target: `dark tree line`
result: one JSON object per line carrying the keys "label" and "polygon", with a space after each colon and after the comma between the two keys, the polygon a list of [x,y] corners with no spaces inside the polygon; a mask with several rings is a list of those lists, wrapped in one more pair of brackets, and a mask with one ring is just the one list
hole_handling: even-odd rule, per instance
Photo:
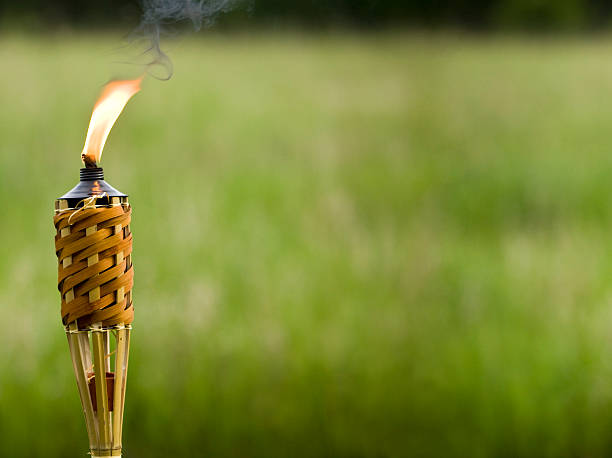
{"label": "dark tree line", "polygon": [[[456,27],[480,30],[507,28],[529,29],[576,30],[608,27],[612,22],[612,1],[608,0],[251,0],[251,6],[248,10],[240,9],[219,19],[220,24],[273,24],[296,23],[314,27],[326,27],[338,24],[348,26],[371,27],[406,25],[421,28]],[[138,24],[139,10],[138,0],[116,0],[94,1],[72,0],[26,0],[14,1],[0,0],[0,11],[5,22],[31,19],[41,24],[104,25]]]}

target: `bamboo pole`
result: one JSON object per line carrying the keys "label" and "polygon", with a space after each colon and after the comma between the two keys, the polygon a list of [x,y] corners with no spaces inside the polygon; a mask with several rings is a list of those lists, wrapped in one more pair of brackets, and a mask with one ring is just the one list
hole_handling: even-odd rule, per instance
{"label": "bamboo pole", "polygon": [[104,332],[99,323],[93,324],[92,335],[93,353],[95,381],[97,412],[98,423],[100,430],[100,440],[99,445],[101,449],[106,450],[110,448],[111,442],[111,432],[109,418],[109,410],[106,377],[104,357]]}
{"label": "bamboo pole", "polygon": [[112,448],[116,449],[121,447],[122,443],[123,403],[123,386],[125,382],[126,360],[126,348],[127,344],[126,337],[126,329],[122,327],[117,332],[117,350],[115,362],[115,376],[113,402],[113,433]]}
{"label": "bamboo pole", "polygon": [[77,380],[77,384],[84,411],[89,441],[91,447],[98,443],[98,430],[94,420],[94,412],[88,385],[87,377],[83,367],[79,367],[78,361],[82,361],[82,354],[78,338],[82,334],[78,332],[78,326],[76,321],[69,324],[68,340],[71,352],[73,356],[73,366]]}
{"label": "bamboo pole", "polygon": [[[125,377],[125,373],[127,368],[126,353],[126,330],[123,322],[118,324],[119,328],[117,332],[117,336],[115,362],[115,374],[113,400],[113,425],[112,448],[115,449],[120,448],[122,444],[122,434],[123,412],[124,405],[123,400]],[[124,287],[120,287],[116,293],[116,304],[124,300]],[[122,251],[116,254],[115,265],[118,265],[124,261],[124,253]],[[119,235],[123,230],[122,224],[119,224],[114,226],[114,233]],[[112,197],[112,204],[116,205],[121,203],[119,197]]]}
{"label": "bamboo pole", "polygon": [[82,360],[82,364],[86,374],[93,371],[93,365],[91,357],[91,348],[89,336],[87,332],[80,332],[76,334],[78,342],[80,352]]}
{"label": "bamboo pole", "polygon": [[[100,438],[100,445],[102,449],[109,449],[111,445],[112,432],[111,427],[111,421],[108,402],[106,371],[106,349],[108,346],[104,334],[109,332],[102,329],[102,322],[92,324],[92,336],[93,358],[95,379],[97,414]],[[89,301],[90,303],[100,299],[100,288],[97,287],[89,292]],[[87,263],[89,267],[99,262],[99,255],[97,253],[87,258]],[[97,224],[86,228],[86,237],[95,234],[97,230]]]}
{"label": "bamboo pole", "polygon": [[110,342],[111,332],[106,331],[105,333],[104,331],[104,340],[103,338],[104,343],[105,365],[105,371],[110,373],[111,369],[111,346]]}
{"label": "bamboo pole", "polygon": [[[124,381],[124,385],[126,385],[127,381],[127,377],[129,358],[130,341],[131,331],[126,330],[126,344],[125,349],[126,353],[125,358]],[[126,258],[126,269],[132,268],[132,254],[130,253]],[[124,386],[122,393],[122,398],[121,402],[122,410],[124,407],[125,399],[126,387]],[[124,235],[127,236],[131,234],[130,227],[129,223],[124,229]],[[132,298],[132,292],[131,290],[127,293],[126,298],[127,302],[131,302]],[[122,203],[127,206],[129,206],[128,198],[127,196],[121,198]],[[120,420],[123,421],[123,416]]]}
{"label": "bamboo pole", "polygon": [[[128,384],[127,383],[127,378],[129,358],[130,340],[131,335],[130,331],[126,329],[125,332],[126,343],[125,344],[125,360],[124,377],[125,377],[124,381],[124,385]],[[125,385],[122,391],[122,397],[121,401],[122,411],[123,413],[123,407],[125,403],[125,398],[126,388]],[[122,417],[121,421],[124,419]]]}
{"label": "bamboo pole", "polygon": [[[93,420],[94,416],[93,409],[87,382],[87,376],[85,372],[88,366],[83,364],[87,359],[88,355],[84,359],[81,347],[80,335],[78,332],[78,323],[75,321],[69,324],[69,331],[67,335],[73,363],[78,388],[84,410],[90,446],[97,443],[97,429]],[[74,290],[70,289],[65,295],[66,302],[74,301]],[[63,259],[63,268],[69,267],[72,263],[72,255]],[[64,210],[68,209],[68,200],[61,200],[59,203],[59,210]],[[63,237],[70,235],[70,227],[66,227],[61,230],[60,236]],[[78,362],[84,365],[79,367]],[[87,338],[87,334],[83,335]]]}

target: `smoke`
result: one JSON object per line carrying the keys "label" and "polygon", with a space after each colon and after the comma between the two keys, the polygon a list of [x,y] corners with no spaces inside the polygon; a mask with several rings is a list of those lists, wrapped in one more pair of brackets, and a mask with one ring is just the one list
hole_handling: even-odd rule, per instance
{"label": "smoke", "polygon": [[163,37],[176,34],[176,27],[189,22],[195,31],[212,26],[219,15],[230,11],[249,0],[141,0],[143,12],[140,25],[131,36],[131,41],[138,43],[141,50],[139,59],[146,67],[147,73],[156,78],[164,80],[170,79],[173,73],[173,65],[171,59],[163,52],[161,44]]}

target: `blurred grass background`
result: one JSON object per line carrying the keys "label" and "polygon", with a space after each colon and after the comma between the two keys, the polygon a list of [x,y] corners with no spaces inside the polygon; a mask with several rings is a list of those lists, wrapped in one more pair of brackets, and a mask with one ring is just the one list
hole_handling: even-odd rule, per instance
{"label": "blurred grass background", "polygon": [[[129,194],[134,210],[135,318],[127,389],[124,437],[124,457],[199,456],[233,457],[602,456],[612,453],[611,283],[612,163],[612,41],[607,38],[516,38],[396,33],[372,34],[263,34],[209,35],[184,40],[172,50],[176,74],[167,84],[150,79],[128,106],[109,138],[102,161],[109,183]],[[86,432],[59,313],[52,221],[53,200],[77,183],[80,153],[92,106],[108,71],[107,51],[114,46],[114,35],[62,33],[40,37],[11,33],[0,36],[0,194],[2,201],[0,288],[3,328],[0,334],[0,454],[4,456],[85,456],[87,449]]]}

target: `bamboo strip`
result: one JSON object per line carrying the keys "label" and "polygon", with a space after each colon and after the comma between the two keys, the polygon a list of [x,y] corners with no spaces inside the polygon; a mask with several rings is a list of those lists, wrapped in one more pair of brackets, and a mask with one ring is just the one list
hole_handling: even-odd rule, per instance
{"label": "bamboo strip", "polygon": [[111,353],[110,337],[111,332],[107,331],[104,334],[104,343],[105,365],[105,371],[110,373],[111,369],[111,357],[110,353]]}
{"label": "bamboo strip", "polygon": [[[85,371],[88,366],[78,367],[79,360],[83,364],[87,357],[84,358],[79,338],[79,334],[71,331],[78,331],[78,325],[76,321],[69,324],[69,332],[67,335],[71,353],[78,388],[84,412],[90,446],[97,442],[96,426],[93,420],[94,418],[93,409],[87,382],[87,377]],[[65,298],[66,302],[74,301],[74,290],[72,289],[66,293]],[[61,200],[59,203],[59,210],[65,210],[68,208],[68,200]],[[72,263],[72,257],[70,256],[63,260],[63,266],[68,268]],[[61,238],[70,235],[70,226],[61,230]]]}
{"label": "bamboo strip", "polygon": [[[124,287],[122,287],[117,290],[117,294],[116,301],[118,302],[124,298]],[[121,252],[117,253],[116,258],[116,264],[114,265],[119,265],[124,259],[124,254],[122,250]],[[122,224],[117,224],[114,228],[114,233],[117,234],[121,233],[123,230]],[[112,197],[112,204],[119,204],[121,200],[117,197]],[[121,203],[127,203],[127,198],[124,198],[124,201]]]}
{"label": "bamboo strip", "polygon": [[117,349],[115,361],[115,372],[113,406],[113,435],[112,448],[120,448],[122,443],[123,403],[123,391],[125,378],[126,364],[126,328],[120,328],[117,333]]}
{"label": "bamboo strip", "polygon": [[[107,366],[106,359],[108,344],[104,334],[108,334],[108,331],[102,331],[102,323],[94,323],[92,326],[92,339],[95,380],[97,407],[97,414],[100,437],[100,441],[99,445],[104,449],[110,448],[112,435],[110,414],[109,410],[107,389],[106,372]],[[93,302],[100,299],[100,288],[97,287],[89,292],[89,301]],[[99,261],[99,255],[97,253],[87,258],[88,268]],[[97,224],[86,228],[86,236],[93,235],[97,230]]]}
{"label": "bamboo strip", "polygon": [[[129,358],[130,342],[131,330],[126,328],[125,333],[125,337],[126,341],[125,348],[125,355],[124,378],[124,387],[122,393],[121,405],[124,406],[127,380],[128,368]],[[123,418],[120,419],[123,421]]]}
{"label": "bamboo strip", "polygon": [[[125,398],[127,379],[129,358],[130,342],[131,330],[126,330],[125,360],[124,375],[124,386],[122,392],[122,401],[121,399],[122,410],[125,403]],[[132,254],[130,253],[126,258],[126,268],[132,268]],[[131,232],[129,223],[125,228],[124,233],[128,236]],[[127,294],[127,301],[131,303],[132,297],[132,291],[130,290]],[[123,197],[122,202],[124,205],[129,206],[128,197]],[[121,422],[123,422],[123,417],[121,417]]]}
{"label": "bamboo strip", "polygon": [[[129,357],[130,341],[131,329],[124,329],[119,332],[122,333],[125,340],[124,348],[125,354],[122,360],[123,360],[122,383],[117,383],[117,386],[121,387],[120,392],[115,394],[120,394],[120,416],[116,417],[119,424],[118,430],[120,439],[122,434],[123,417],[127,380]],[[130,253],[126,258],[126,268],[130,268],[132,265],[132,257]],[[120,228],[124,231],[124,235],[130,235],[130,228],[129,224],[124,228]],[[121,200],[122,205],[129,206],[128,197],[122,197]],[[131,301],[131,291],[129,291],[126,298],[128,303]],[[119,291],[124,295],[124,289],[120,287]],[[123,258],[123,252],[120,257]]]}
{"label": "bamboo strip", "polygon": [[[132,255],[131,253],[125,258],[126,262],[126,269],[129,269],[132,265]],[[130,232],[130,226],[128,223],[124,229],[124,235],[125,237],[129,236]],[[131,290],[127,292],[126,299],[126,303],[130,303],[132,298],[132,294]],[[124,197],[120,200],[122,200],[122,204],[125,206],[129,206],[128,197]]]}
{"label": "bamboo strip", "polygon": [[111,438],[111,432],[109,418],[109,411],[108,398],[105,367],[104,342],[104,332],[99,323],[93,324],[92,337],[94,365],[97,412],[98,423],[100,430],[100,439],[99,446],[105,450],[110,448]]}
{"label": "bamboo strip", "polygon": [[93,370],[93,365],[91,357],[91,349],[89,337],[88,333],[84,332],[80,332],[76,334],[78,342],[79,348],[81,355],[83,367],[86,373]]}
{"label": "bamboo strip", "polygon": [[[89,302],[93,302],[100,299],[100,289],[101,288],[97,287],[90,291],[89,292]],[[95,264],[99,262],[99,257],[98,253],[88,257],[87,260],[88,268]],[[97,225],[96,225],[86,228],[86,236],[93,235],[97,230]]]}
{"label": "bamboo strip", "polygon": [[87,377],[83,368],[78,366],[78,362],[82,360],[82,354],[77,336],[78,326],[76,321],[69,324],[69,333],[67,334],[72,356],[73,366],[77,380],[77,384],[82,404],[84,411],[90,447],[98,443],[97,428],[94,419],[94,414],[93,407],[88,386]]}
{"label": "bamboo strip", "polygon": [[[120,328],[117,333],[117,340],[115,360],[115,373],[113,403],[113,436],[112,445],[113,449],[121,447],[122,439],[123,405],[124,365],[126,337],[125,338],[126,331],[124,327],[124,323],[119,323]],[[124,298],[124,288],[122,287],[116,291],[116,303],[120,303]],[[122,263],[124,259],[123,250],[116,254],[115,265]],[[114,233],[119,235],[123,230],[122,224],[119,224],[114,226]],[[119,197],[112,197],[112,203],[116,205],[120,203]]]}

